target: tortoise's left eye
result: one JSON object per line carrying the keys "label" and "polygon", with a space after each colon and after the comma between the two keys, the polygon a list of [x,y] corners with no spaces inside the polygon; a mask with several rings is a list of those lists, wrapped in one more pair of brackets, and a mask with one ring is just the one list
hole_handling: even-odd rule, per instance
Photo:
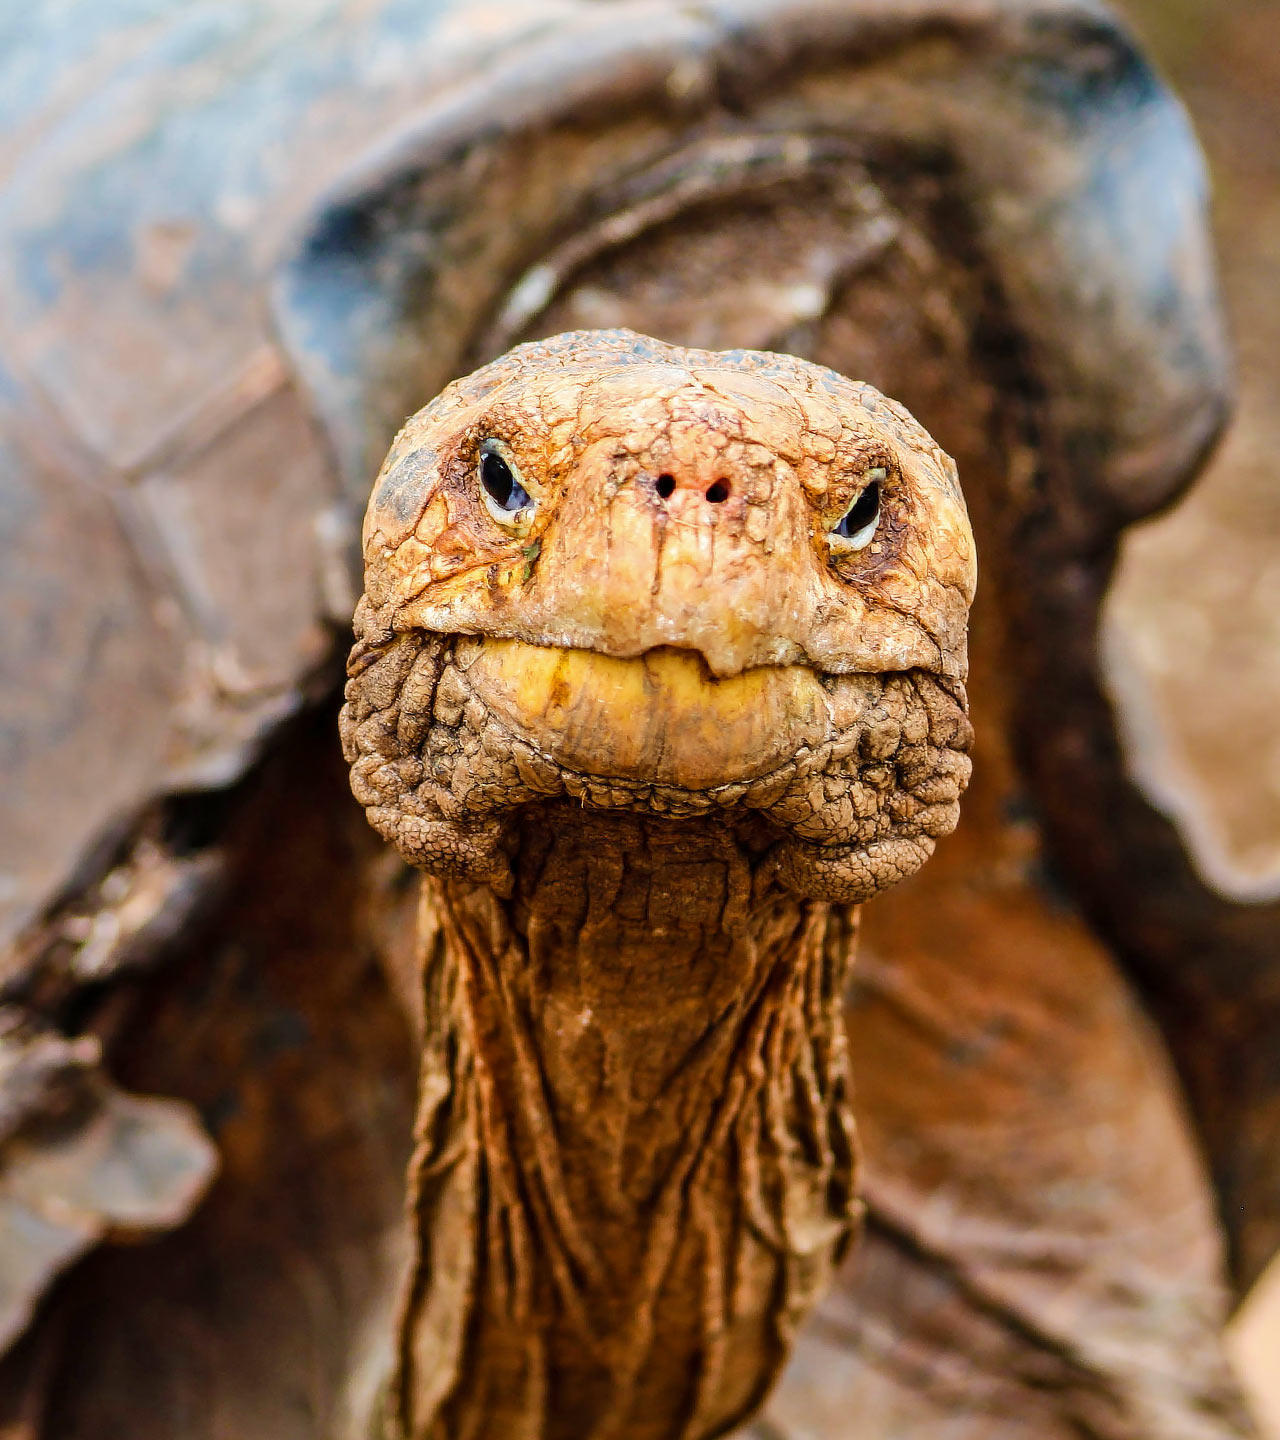
{"label": "tortoise's left eye", "polygon": [[828,535],[828,542],[833,554],[845,554],[860,551],[870,543],[877,530],[880,516],[880,488],[887,475],[885,467],[875,467],[867,471],[862,489]]}
{"label": "tortoise's left eye", "polygon": [[531,518],[535,503],[522,481],[514,461],[509,455],[502,453],[495,441],[485,441],[480,448],[478,467],[478,478],[482,498],[491,517],[505,528],[515,528],[527,523]]}

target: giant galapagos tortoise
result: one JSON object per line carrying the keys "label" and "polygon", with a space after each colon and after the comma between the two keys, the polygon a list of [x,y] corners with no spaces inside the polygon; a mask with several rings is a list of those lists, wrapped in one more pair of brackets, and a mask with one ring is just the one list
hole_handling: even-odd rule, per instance
{"label": "giant galapagos tortoise", "polygon": [[[792,1301],[815,1286],[792,1272],[743,1332],[651,1337],[616,1313],[574,1363],[530,1364],[540,1331],[509,1347],[488,1392],[524,1395],[512,1434],[551,1436],[583,1412],[598,1433],[708,1435],[752,1406],[797,1329],[794,1355],[752,1433],[761,1436],[1223,1437],[1252,1434],[1220,1352],[1225,1310],[1274,1250],[1280,1217],[1273,905],[1234,905],[1202,883],[1177,831],[1131,782],[1097,664],[1097,615],[1124,526],[1170,502],[1192,478],[1224,420],[1226,381],[1198,155],[1182,113],[1109,13],[1091,0],[776,0],[690,7],[649,0],[429,7],[280,0],[230,7],[161,0],[81,0],[8,18],[0,58],[8,136],[0,224],[0,579],[11,615],[0,642],[6,797],[0,824],[4,999],[0,1105],[0,1415],[20,1433],[52,1437],[356,1436],[441,1411],[449,1435],[487,1418],[483,1394],[451,1388],[447,1287],[408,1285],[421,1245],[462,1285],[477,1232],[465,1197],[428,1165],[455,1117],[434,1079],[450,1057],[437,960],[509,883],[501,844],[461,845],[480,887],[446,924],[352,804],[334,733],[336,670],[358,589],[357,519],[392,435],[442,385],[525,339],[624,327],[682,345],[800,354],[902,400],[958,463],[984,570],[971,632],[975,775],[961,828],[919,875],[869,906],[846,1012],[860,1136],[864,1237],[806,1326]],[[667,1387],[614,1433],[592,1395],[602,1369],[645,1392],[631,1359],[668,1345],[714,1379],[744,1347],[769,1356],[735,1394]],[[728,1203],[674,1185],[667,1233],[710,1254]],[[852,1209],[836,1175],[807,1236],[820,1271]],[[367,607],[355,685],[403,680]],[[673,503],[712,505],[711,487],[689,454],[670,470]],[[510,434],[484,436],[515,485],[544,483]],[[561,588],[604,564],[589,542],[557,554]],[[666,355],[618,338],[582,344],[607,378],[618,353]],[[598,855],[610,864],[609,797],[585,792]],[[877,429],[859,480],[907,462]],[[767,1248],[778,1191],[765,1183],[752,1241]],[[544,557],[530,542],[506,578],[529,585]],[[934,668],[954,691],[959,642],[939,647]],[[416,1162],[410,1167],[417,1068],[426,1055]],[[776,733],[777,696],[760,695],[761,736]],[[724,860],[684,850],[675,859],[712,875]],[[537,1097],[523,1090],[513,1118],[537,1127]],[[725,754],[710,728],[684,756]],[[581,1412],[536,1393],[548,1374]],[[170,1230],[144,1247],[95,1244]],[[592,1259],[561,1233],[569,1269]]]}

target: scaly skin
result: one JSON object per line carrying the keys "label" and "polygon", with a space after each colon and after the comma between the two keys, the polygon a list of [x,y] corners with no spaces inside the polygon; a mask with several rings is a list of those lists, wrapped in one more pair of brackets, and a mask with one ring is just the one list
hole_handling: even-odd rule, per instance
{"label": "scaly skin", "polygon": [[[354,790],[376,828],[429,875],[427,899],[442,921],[424,959],[428,1032],[413,1177],[420,1256],[405,1303],[389,1430],[421,1440],[694,1440],[724,1433],[757,1409],[856,1222],[854,1143],[840,1006],[859,903],[917,869],[956,822],[971,742],[963,689],[966,616],[974,585],[973,545],[952,464],[902,409],[871,389],[787,356],[682,350],[624,332],[576,333],[520,349],[451,387],[400,432],[373,492],[365,527],[366,580],[341,727]],[[513,520],[485,504],[477,471],[483,443],[495,441],[536,504]],[[880,477],[880,518],[873,540],[855,552],[828,537],[871,477]]]}

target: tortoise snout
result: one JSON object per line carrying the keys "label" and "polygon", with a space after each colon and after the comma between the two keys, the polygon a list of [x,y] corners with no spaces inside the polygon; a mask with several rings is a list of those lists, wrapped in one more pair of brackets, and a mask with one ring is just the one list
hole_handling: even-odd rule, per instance
{"label": "tortoise snout", "polygon": [[[656,444],[649,451],[620,456],[604,447],[584,457],[558,500],[555,524],[547,529],[527,598],[556,612],[558,633],[589,634],[591,647],[620,656],[663,646],[699,651],[718,676],[732,675],[752,665],[794,659],[799,650],[782,635],[792,616],[803,612],[814,583],[814,562],[806,503],[796,477],[762,446],[748,456],[740,445],[719,443],[703,432],[701,453],[679,455],[677,445]],[[584,553],[595,557],[589,569],[580,563]]]}
{"label": "tortoise snout", "polygon": [[653,481],[653,490],[660,501],[667,501],[685,499],[700,499],[707,504],[722,505],[733,493],[732,481],[726,476],[718,475],[709,480],[705,474],[695,469],[679,475],[668,471],[659,474]]}

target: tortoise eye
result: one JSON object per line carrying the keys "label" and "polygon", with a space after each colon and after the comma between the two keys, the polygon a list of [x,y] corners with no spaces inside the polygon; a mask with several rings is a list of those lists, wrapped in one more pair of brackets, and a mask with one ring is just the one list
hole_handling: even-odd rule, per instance
{"label": "tortoise eye", "polygon": [[887,474],[885,467],[874,467],[867,472],[864,487],[829,533],[828,542],[833,553],[844,554],[860,551],[868,545],[876,533],[880,515],[880,486]]}
{"label": "tortoise eye", "polygon": [[526,523],[531,517],[535,502],[522,482],[514,462],[499,452],[497,442],[486,441],[481,445],[478,473],[482,497],[489,514],[500,525],[510,529]]}

